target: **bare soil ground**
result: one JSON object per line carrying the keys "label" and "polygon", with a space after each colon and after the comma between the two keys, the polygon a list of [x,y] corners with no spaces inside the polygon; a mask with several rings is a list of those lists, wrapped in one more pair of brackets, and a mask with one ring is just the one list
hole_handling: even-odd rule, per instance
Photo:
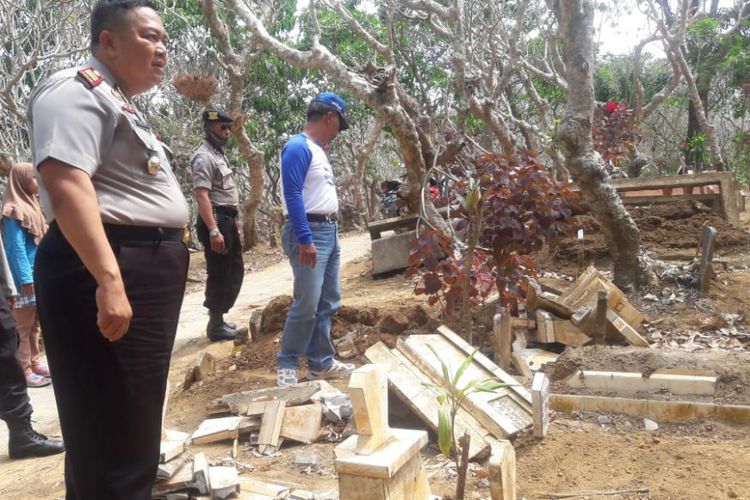
{"label": "bare soil ground", "polygon": [[[748,332],[748,291],[750,287],[748,213],[743,214],[743,228],[734,228],[702,208],[691,204],[632,211],[641,229],[645,248],[673,265],[685,265],[693,256],[705,220],[719,229],[717,255],[727,267],[717,266],[718,274],[707,297],[701,297],[678,284],[662,283],[629,299],[648,317],[641,332],[655,345],[651,349],[620,347],[569,349],[547,371],[553,380],[553,390],[563,390],[559,380],[579,368],[651,372],[659,368],[713,369],[720,377],[715,402],[750,405],[750,336]],[[646,431],[641,420],[617,415],[579,414],[554,414],[549,436],[542,442],[524,434],[516,440],[518,498],[545,498],[546,494],[648,488],[648,494],[616,495],[607,498],[691,499],[750,498],[750,427],[704,420],[682,424],[660,424],[658,431]],[[280,296],[271,303],[273,321],[268,333],[240,350],[229,343],[208,345],[203,338],[191,341],[175,354],[170,375],[172,387],[166,426],[190,433],[206,416],[205,406],[208,401],[227,393],[274,385],[278,337],[289,299]],[[334,338],[356,330],[359,352],[379,339],[392,345],[398,335],[430,331],[437,323],[439,313],[411,293],[415,284],[399,275],[373,280],[369,275],[370,259],[360,259],[342,269],[343,302],[344,306],[333,327]],[[248,443],[241,443],[236,461],[243,472],[256,478],[323,492],[337,487],[331,452],[336,443],[324,441],[309,446],[286,443],[274,457],[260,457]],[[61,457],[1,463],[0,498],[57,498],[63,496]],[[542,272],[552,275],[561,287],[569,283],[576,271],[577,247],[571,238],[540,258]],[[450,496],[455,488],[455,470],[438,452],[433,440],[423,451],[433,494]],[[207,350],[219,358],[219,373],[185,391],[181,387],[185,372],[199,350]],[[582,216],[581,223],[586,226],[586,257],[604,271],[612,270],[594,221]],[[485,463],[471,464],[466,498],[489,498]],[[392,404],[392,425],[420,428],[420,424],[394,400]],[[224,443],[199,448],[215,463],[228,459],[231,445]],[[294,465],[295,454],[313,450],[319,455],[320,465],[305,468]],[[191,275],[200,278],[200,257],[194,254]],[[276,250],[264,249],[270,262],[283,257]],[[341,429],[331,429],[327,437],[335,441]],[[346,382],[335,382],[342,389]]]}

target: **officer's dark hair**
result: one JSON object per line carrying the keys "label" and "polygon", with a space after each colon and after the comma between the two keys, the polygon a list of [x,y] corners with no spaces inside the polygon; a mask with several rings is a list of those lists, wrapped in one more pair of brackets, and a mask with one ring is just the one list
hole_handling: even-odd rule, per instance
{"label": "officer's dark hair", "polygon": [[313,122],[317,121],[328,113],[332,112],[337,113],[336,109],[329,105],[322,102],[314,101],[308,106],[307,117],[307,121]]}
{"label": "officer's dark hair", "polygon": [[92,11],[91,22],[91,37],[90,46],[92,50],[99,45],[99,38],[102,31],[114,28],[121,23],[129,11],[135,8],[142,7],[147,7],[157,11],[156,4],[149,0],[98,0],[94,6]]}

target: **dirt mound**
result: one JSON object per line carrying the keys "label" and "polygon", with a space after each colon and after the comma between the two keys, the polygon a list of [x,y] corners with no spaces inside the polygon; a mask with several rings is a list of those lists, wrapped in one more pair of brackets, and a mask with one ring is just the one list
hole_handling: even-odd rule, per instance
{"label": "dirt mound", "polygon": [[[383,308],[342,306],[333,319],[331,329],[331,336],[335,340],[350,334],[354,336],[354,343],[360,356],[372,345],[382,340],[389,348],[395,347],[397,336],[427,331],[436,328],[439,323],[426,307],[420,304]],[[280,295],[271,300],[262,313],[260,336],[253,342],[245,346],[236,359],[237,367],[241,369],[275,369],[281,334],[292,300],[289,295]]]}
{"label": "dirt mound", "polygon": [[281,295],[272,299],[264,309],[262,317],[260,334],[264,335],[268,333],[274,333],[282,330],[285,322],[288,311],[292,303],[292,297],[288,295]]}
{"label": "dirt mound", "polygon": [[[719,252],[750,245],[750,235],[744,230],[729,223],[700,202],[682,201],[672,204],[633,208],[630,213],[640,230],[643,245],[646,249],[658,254],[677,249],[695,249],[698,245],[704,223],[717,228],[717,248]],[[587,258],[598,259],[609,255],[600,227],[592,215],[585,214],[574,217],[573,228],[584,230],[584,246]],[[558,262],[575,262],[577,258],[578,244],[575,234],[559,241],[554,251],[554,259]]]}
{"label": "dirt mound", "polygon": [[554,364],[545,365],[545,371],[553,382],[561,380],[581,369],[587,370],[640,372],[648,375],[659,369],[675,369],[708,370],[715,372],[718,376],[717,390],[714,399],[717,401],[736,404],[750,404],[750,352],[738,352],[716,351],[692,353],[678,350],[663,350],[590,346],[577,349],[566,349]]}

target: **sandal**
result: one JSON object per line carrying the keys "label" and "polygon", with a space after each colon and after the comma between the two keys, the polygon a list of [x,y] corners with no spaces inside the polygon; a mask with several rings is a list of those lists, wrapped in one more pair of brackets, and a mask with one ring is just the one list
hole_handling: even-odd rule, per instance
{"label": "sandal", "polygon": [[51,378],[50,371],[48,365],[44,362],[39,362],[32,364],[32,372],[42,377]]}
{"label": "sandal", "polygon": [[26,379],[27,387],[34,388],[44,387],[51,384],[51,380],[48,378],[39,375],[35,373],[31,373],[25,376]]}

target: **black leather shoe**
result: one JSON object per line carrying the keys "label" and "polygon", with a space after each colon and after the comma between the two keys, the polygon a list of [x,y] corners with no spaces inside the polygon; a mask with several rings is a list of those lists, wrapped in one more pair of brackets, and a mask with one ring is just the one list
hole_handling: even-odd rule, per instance
{"label": "black leather shoe", "polygon": [[223,324],[216,326],[212,326],[210,325],[207,329],[207,334],[210,341],[212,342],[228,340],[234,340],[237,334],[237,331]]}
{"label": "black leather shoe", "polygon": [[50,439],[32,429],[29,417],[21,420],[12,421],[8,420],[9,436],[9,458],[14,459],[29,457],[39,457],[52,455],[60,453],[65,450],[63,441]]}

